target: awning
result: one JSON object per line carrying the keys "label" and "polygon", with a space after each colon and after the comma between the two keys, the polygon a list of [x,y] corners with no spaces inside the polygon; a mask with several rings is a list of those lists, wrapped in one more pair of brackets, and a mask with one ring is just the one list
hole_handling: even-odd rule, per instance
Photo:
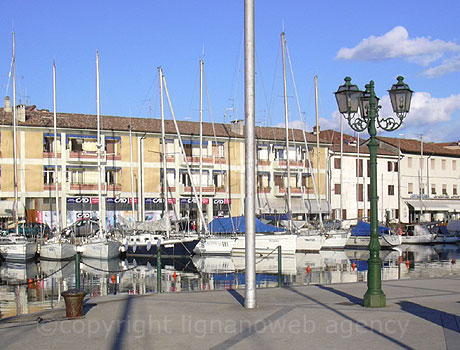
{"label": "awning", "polygon": [[423,199],[424,200],[417,199],[412,200],[406,200],[405,203],[411,206],[417,211],[436,211],[447,212],[460,211],[460,200],[453,200],[445,199],[447,200]]}
{"label": "awning", "polygon": [[[7,200],[5,201],[0,201],[0,217],[7,218],[13,218],[13,201],[9,201]],[[23,217],[25,216],[23,203],[19,202],[18,205],[18,215],[19,217]]]}
{"label": "awning", "polygon": [[309,200],[305,200],[306,212],[310,214],[319,214],[321,208],[321,213],[325,214],[331,212],[331,208],[329,202],[325,200],[321,200],[319,201],[320,207],[319,209],[318,204],[315,199],[307,199]]}
{"label": "awning", "polygon": [[285,198],[268,198],[268,194],[261,193],[256,196],[256,211],[259,213],[285,213],[287,207]]}

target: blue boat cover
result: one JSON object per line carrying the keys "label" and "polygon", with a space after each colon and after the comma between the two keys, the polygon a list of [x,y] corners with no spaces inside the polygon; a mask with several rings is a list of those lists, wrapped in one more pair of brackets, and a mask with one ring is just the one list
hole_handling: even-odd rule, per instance
{"label": "blue boat cover", "polygon": [[[351,233],[352,236],[370,236],[370,223],[359,221],[358,224],[353,227]],[[379,235],[383,233],[389,234],[390,232],[389,228],[380,226],[378,227]]]}
{"label": "blue boat cover", "polygon": [[[239,217],[225,218],[216,218],[209,223],[209,231],[212,233],[216,233],[220,234],[225,233],[245,233],[245,216],[237,216]],[[256,218],[255,227],[255,232],[259,233],[282,232],[286,230],[278,227],[262,223],[260,220]]]}

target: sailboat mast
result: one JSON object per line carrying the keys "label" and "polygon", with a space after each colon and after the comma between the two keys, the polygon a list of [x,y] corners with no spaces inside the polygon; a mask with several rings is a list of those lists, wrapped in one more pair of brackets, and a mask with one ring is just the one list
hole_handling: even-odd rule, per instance
{"label": "sailboat mast", "polygon": [[16,33],[12,32],[12,73],[13,87],[12,85],[13,93],[13,151],[14,185],[14,199],[13,208],[14,214],[15,234],[17,235],[19,234],[18,221],[18,190],[17,155],[17,131],[16,108],[16,89],[15,66],[15,34]]}
{"label": "sailboat mast", "polygon": [[316,194],[317,198],[318,208],[318,212],[320,227],[323,228],[322,214],[321,207],[321,189],[320,166],[320,132],[319,119],[318,96],[318,79],[317,75],[314,76],[315,104],[316,130],[316,147],[317,151],[316,154],[316,158],[317,176],[318,190]]}
{"label": "sailboat mast", "polygon": [[[168,195],[167,172],[166,149],[165,128],[164,107],[163,84],[163,75],[162,68],[158,67],[159,80],[160,100],[161,127],[162,143],[162,156],[163,176],[163,180],[162,187],[163,185],[164,203],[164,216],[169,218],[168,209],[169,204],[168,203]],[[167,234],[168,239],[170,233],[168,227]]]}
{"label": "sailboat mast", "polygon": [[102,217],[102,202],[101,193],[102,189],[101,182],[101,150],[102,145],[101,145],[100,122],[100,86],[99,63],[99,54],[97,50],[96,55],[96,67],[97,89],[97,157],[98,179],[98,202],[99,228],[102,230],[105,225],[105,218]]}
{"label": "sailboat mast", "polygon": [[287,89],[287,84],[285,54],[285,32],[281,33],[282,53],[283,75],[284,104],[285,123],[286,139],[286,152],[287,174],[287,206],[288,224],[288,228],[290,232],[292,228],[291,207],[291,195],[290,180],[291,182],[290,174],[289,143],[289,121],[288,112]]}
{"label": "sailboat mast", "polygon": [[131,190],[131,204],[132,220],[136,220],[137,215],[135,215],[135,209],[134,188],[134,181],[133,160],[133,151],[132,134],[132,130],[131,119],[130,117],[129,133],[130,153],[130,170]]}
{"label": "sailboat mast", "polygon": [[55,196],[56,206],[55,204],[56,212],[56,228],[58,233],[60,232],[61,228],[60,214],[59,205],[59,189],[58,178],[59,180],[58,164],[57,133],[57,120],[56,97],[56,65],[53,61],[53,114],[54,148],[53,146],[54,152],[54,161],[55,169],[54,173],[55,191]]}
{"label": "sailboat mast", "polygon": [[343,220],[343,169],[343,118],[340,118],[340,219]]}
{"label": "sailboat mast", "polygon": [[[202,146],[203,142],[203,88],[203,59],[200,59],[200,77],[199,108],[199,115],[200,131],[199,144],[200,142],[199,155],[200,159],[199,166],[199,188],[200,186],[199,199],[200,203],[202,204],[202,174],[203,152]],[[199,224],[199,230],[201,233],[201,224]]]}

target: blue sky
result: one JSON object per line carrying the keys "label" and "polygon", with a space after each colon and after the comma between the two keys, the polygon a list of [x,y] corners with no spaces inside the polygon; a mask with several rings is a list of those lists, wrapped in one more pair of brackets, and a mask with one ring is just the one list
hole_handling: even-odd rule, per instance
{"label": "blue sky", "polygon": [[[227,121],[234,118],[243,118],[243,0],[222,1],[214,0],[151,1],[85,0],[76,1],[26,0],[3,0],[0,27],[0,90],[11,96],[11,80],[7,89],[11,58],[11,29],[16,33],[17,100],[52,110],[52,61],[57,60],[57,108],[59,112],[96,113],[96,85],[95,62],[96,50],[100,51],[101,83],[101,113],[107,115],[158,117],[158,89],[157,66],[163,67],[176,116],[180,120],[198,120],[198,61],[203,55],[205,62],[205,75],[209,102],[205,100],[205,120],[224,121],[224,112],[228,115]],[[458,23],[460,3],[456,1],[365,1],[342,2],[332,1],[290,1],[256,0],[256,119],[258,125],[282,125],[284,121],[283,110],[280,35],[284,27],[301,110],[310,131],[314,123],[314,75],[318,76],[321,129],[340,127],[333,93],[348,75],[362,88],[371,79],[375,81],[377,94],[382,98],[382,114],[389,115],[388,99],[384,97],[398,75],[402,75],[415,93],[411,111],[403,128],[392,134],[413,137],[423,133],[426,141],[451,141],[460,139],[460,39]],[[301,125],[291,76],[289,72],[288,91],[292,125]]]}

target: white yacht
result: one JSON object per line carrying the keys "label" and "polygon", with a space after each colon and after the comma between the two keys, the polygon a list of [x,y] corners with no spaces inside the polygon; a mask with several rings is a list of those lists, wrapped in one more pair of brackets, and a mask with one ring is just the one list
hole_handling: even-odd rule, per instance
{"label": "white yacht", "polygon": [[54,237],[40,245],[40,259],[47,260],[58,260],[56,261],[65,260],[69,260],[73,258],[76,252],[76,246],[67,239],[59,237]]}
{"label": "white yacht", "polygon": [[36,256],[37,252],[37,243],[29,240],[25,236],[17,235],[8,235],[0,237],[0,254],[4,260],[8,261],[12,261],[25,262],[33,260]]}
{"label": "white yacht", "polygon": [[89,258],[100,259],[104,260],[113,259],[118,257],[120,253],[120,242],[104,236],[101,234],[97,234],[99,235],[84,238],[81,243],[82,244],[77,247],[77,251],[81,252],[82,258]]}
{"label": "white yacht", "polygon": [[434,236],[430,231],[427,226],[420,224],[411,224],[402,229],[398,229],[398,233],[401,237],[402,244],[429,244],[433,242]]}
{"label": "white yacht", "polygon": [[[361,247],[363,248],[368,246],[370,242],[370,224],[365,222],[360,221],[359,223],[352,228],[350,236],[345,246],[352,248]],[[384,227],[378,227],[379,233],[379,242],[381,248],[390,248],[401,245],[402,242],[401,235],[396,234],[391,232],[388,228]]]}

